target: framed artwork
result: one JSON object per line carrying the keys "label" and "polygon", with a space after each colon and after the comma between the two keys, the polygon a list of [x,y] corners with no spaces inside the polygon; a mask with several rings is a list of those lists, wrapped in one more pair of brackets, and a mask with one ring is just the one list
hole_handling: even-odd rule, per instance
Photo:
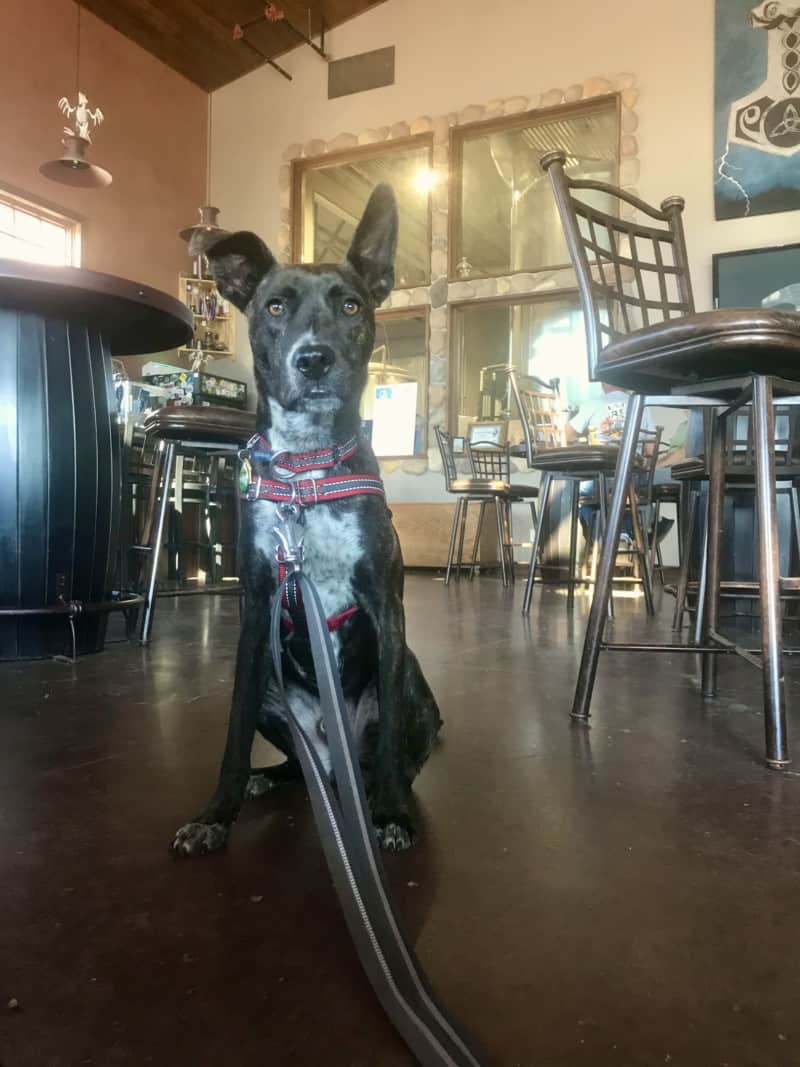
{"label": "framed artwork", "polygon": [[783,0],[765,0],[753,7],[752,0],[716,0],[715,54],[714,190],[716,219],[729,219],[800,208],[800,25],[794,4]]}
{"label": "framed artwork", "polygon": [[791,310],[800,310],[800,243],[783,246],[760,248],[717,254],[712,257],[714,306],[719,308],[756,307]]}
{"label": "framed artwork", "polygon": [[497,445],[505,444],[508,424],[505,420],[493,422],[483,421],[472,423],[469,428],[469,439],[470,445],[490,444]]}

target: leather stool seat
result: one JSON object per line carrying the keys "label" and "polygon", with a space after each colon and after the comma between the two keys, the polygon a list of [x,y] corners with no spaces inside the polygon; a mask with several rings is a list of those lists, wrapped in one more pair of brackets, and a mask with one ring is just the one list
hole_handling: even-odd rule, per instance
{"label": "leather stool seat", "polygon": [[245,444],[256,431],[256,413],[218,406],[211,407],[169,406],[152,411],[146,418],[144,424],[145,432],[165,440],[233,444]]}

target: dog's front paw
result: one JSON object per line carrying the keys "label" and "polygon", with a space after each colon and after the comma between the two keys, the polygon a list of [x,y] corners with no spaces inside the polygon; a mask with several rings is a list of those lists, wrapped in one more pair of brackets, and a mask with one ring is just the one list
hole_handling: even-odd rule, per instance
{"label": "dog's front paw", "polygon": [[406,818],[401,821],[389,819],[380,823],[376,822],[375,827],[378,844],[383,850],[391,852],[400,852],[409,848],[416,842],[416,834],[412,825]]}
{"label": "dog's front paw", "polygon": [[223,823],[213,823],[191,822],[178,829],[170,847],[178,856],[193,856],[213,852],[225,846],[230,827]]}

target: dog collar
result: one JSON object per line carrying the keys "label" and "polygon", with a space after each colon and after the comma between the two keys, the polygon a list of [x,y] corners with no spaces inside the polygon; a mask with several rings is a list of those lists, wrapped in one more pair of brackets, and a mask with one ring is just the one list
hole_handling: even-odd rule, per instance
{"label": "dog collar", "polygon": [[242,498],[247,501],[266,500],[281,504],[296,504],[302,507],[312,506],[318,503],[344,499],[361,495],[372,495],[385,497],[385,491],[381,478],[365,475],[339,475],[316,479],[305,479],[289,482],[257,477],[249,482],[246,487],[242,486]]}
{"label": "dog collar", "polygon": [[274,473],[279,473],[285,471],[292,475],[302,474],[312,470],[329,469],[352,457],[358,449],[359,440],[356,434],[342,444],[306,453],[291,453],[281,450],[274,450],[266,438],[259,434],[255,434],[241,454],[242,458],[246,458],[251,462],[261,462],[269,464]]}

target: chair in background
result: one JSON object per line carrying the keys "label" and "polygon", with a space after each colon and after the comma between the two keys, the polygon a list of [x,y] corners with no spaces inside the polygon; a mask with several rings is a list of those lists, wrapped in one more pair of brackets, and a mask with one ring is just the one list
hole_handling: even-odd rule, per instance
{"label": "chair in background", "polygon": [[[148,438],[157,444],[150,488],[149,500],[139,544],[136,548],[146,555],[147,563],[144,590],[145,600],[140,637],[141,644],[149,643],[158,588],[158,573],[167,516],[176,490],[179,499],[184,487],[181,476],[176,482],[176,464],[187,456],[203,456],[210,465],[207,472],[202,475],[202,492],[209,505],[209,517],[218,503],[222,461],[236,461],[238,452],[255,433],[255,414],[225,407],[184,407],[174,406],[156,409],[145,419],[144,428]],[[238,516],[238,487],[234,478],[230,495],[234,503],[234,513]],[[216,549],[212,518],[208,517],[212,527],[208,539],[210,552]],[[235,530],[231,541],[236,540]]]}
{"label": "chair in background", "polygon": [[451,532],[444,584],[448,586],[455,563],[456,581],[460,580],[468,510],[470,503],[477,503],[480,509],[469,569],[470,579],[474,576],[484,513],[487,504],[494,504],[498,533],[498,547],[503,585],[507,586],[509,581],[504,529],[506,520],[504,514],[509,487],[508,480],[463,475],[458,472],[452,437],[439,427],[434,427],[441,458],[446,491],[456,496],[456,505]]}
{"label": "chair in background", "polygon": [[[710,698],[716,694],[718,654],[736,653],[762,670],[767,763],[779,769],[788,763],[780,606],[782,586],[778,568],[775,487],[775,416],[772,396],[800,394],[800,315],[783,311],[756,309],[695,312],[681,217],[684,200],[672,196],[656,209],[624,191],[603,183],[569,178],[564,152],[550,152],[540,162],[549,175],[578,283],[586,329],[590,378],[632,392],[618,461],[616,480],[587,628],[572,713],[577,720],[587,721],[600,650],[611,647],[642,650],[642,645],[603,643],[606,607],[644,402],[710,406],[709,491],[705,603],[699,645],[661,645],[656,648],[702,654],[702,695]],[[761,659],[721,635],[718,630],[726,420],[751,401],[759,546],[759,594],[761,610]]]}
{"label": "chair in background", "polygon": [[[541,472],[539,519],[532,551],[523,604],[523,613],[527,614],[530,610],[536,573],[540,565],[542,534],[551,501],[554,480],[563,480],[569,483],[571,496],[570,507],[570,544],[567,580],[567,606],[570,611],[574,604],[575,585],[581,580],[577,574],[577,549],[581,483],[591,481],[597,488],[598,516],[598,533],[601,540],[605,528],[609,481],[615,472],[619,449],[615,444],[565,444],[560,399],[556,390],[543,388],[529,389],[521,387],[512,368],[509,372],[512,391],[521,417],[528,467]],[[645,539],[639,521],[639,510],[635,508],[631,511],[634,543],[642,573],[647,610],[653,612],[652,596]],[[630,499],[635,500],[635,491],[630,486]]]}
{"label": "chair in background", "polygon": [[[530,508],[531,526],[534,531],[538,529],[536,502],[539,492],[538,487],[511,482],[511,458],[509,445],[502,446],[487,442],[472,444],[466,440],[465,445],[473,477],[481,481],[500,483],[506,488],[495,499],[500,550],[504,565],[512,581],[515,582],[515,566],[513,532],[512,507],[514,503],[528,503]],[[485,501],[481,502],[470,573],[474,572],[476,550],[479,542],[486,505]]]}
{"label": "chair in background", "polygon": [[[704,457],[692,457],[673,468],[673,477],[686,486],[688,495],[687,516],[681,528],[681,559],[676,591],[676,603],[672,629],[677,631],[682,628],[684,616],[692,613],[689,604],[690,594],[695,596],[694,640],[699,642],[705,587],[704,551],[697,552],[698,542],[702,542],[706,519],[701,514],[701,486],[708,483],[708,474]],[[777,495],[789,495],[794,556],[800,561],[800,435],[800,405],[791,398],[775,406],[775,426],[774,449]],[[751,410],[749,406],[729,418],[726,423],[723,461],[725,474],[726,498],[732,495],[734,502],[743,494],[751,495],[755,492],[756,462]],[[752,583],[734,578],[720,582],[720,596],[745,600],[756,591]],[[785,590],[782,599],[798,599],[797,591]],[[707,492],[702,501],[707,507],[708,497]]]}

